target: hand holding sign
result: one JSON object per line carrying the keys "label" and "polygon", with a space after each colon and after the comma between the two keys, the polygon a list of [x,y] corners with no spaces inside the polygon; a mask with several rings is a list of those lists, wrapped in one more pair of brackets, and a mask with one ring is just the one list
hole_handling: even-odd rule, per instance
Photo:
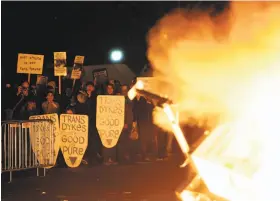
{"label": "hand holding sign", "polygon": [[123,96],[109,96],[99,95],[97,98],[97,103],[96,124],[97,128],[103,145],[107,148],[111,148],[115,146],[116,145],[121,133],[124,126],[124,114],[125,100]]}
{"label": "hand holding sign", "polygon": [[66,164],[70,167],[78,167],[80,164],[85,153],[86,149],[88,145],[88,116],[84,115],[65,114],[61,114],[60,117],[61,142],[60,147],[60,148],[63,154]]}

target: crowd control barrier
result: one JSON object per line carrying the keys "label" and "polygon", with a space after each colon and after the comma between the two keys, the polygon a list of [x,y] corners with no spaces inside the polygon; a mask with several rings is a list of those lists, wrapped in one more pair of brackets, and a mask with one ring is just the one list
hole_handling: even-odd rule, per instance
{"label": "crowd control barrier", "polygon": [[37,119],[39,120],[15,121],[5,121],[1,122],[1,144],[2,148],[1,167],[2,173],[6,172],[10,172],[10,183],[12,180],[12,172],[25,170],[33,168],[37,168],[37,176],[39,176],[39,168],[44,168],[44,177],[46,173],[46,168],[54,166],[56,161],[54,157],[54,143],[55,139],[53,122],[51,120],[43,119]]}

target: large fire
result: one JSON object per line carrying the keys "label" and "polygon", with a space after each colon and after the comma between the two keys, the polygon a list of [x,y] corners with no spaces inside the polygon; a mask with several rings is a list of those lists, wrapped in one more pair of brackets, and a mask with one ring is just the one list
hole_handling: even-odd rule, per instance
{"label": "large fire", "polygon": [[[217,127],[192,156],[198,170],[211,192],[227,199],[237,201],[260,200],[278,200],[278,185],[273,183],[280,180],[280,145],[280,125],[279,121],[280,109],[280,8],[279,3],[250,2],[234,2],[220,14],[214,17],[207,12],[176,10],[165,16],[153,27],[148,36],[148,57],[155,71],[154,76],[159,79],[164,79],[169,84],[161,87],[170,88],[177,93],[173,98],[178,105],[180,113],[180,120],[187,122],[190,117],[195,118],[199,121],[219,115],[219,124],[212,123]],[[155,115],[156,121],[162,126],[160,118],[161,115]]]}

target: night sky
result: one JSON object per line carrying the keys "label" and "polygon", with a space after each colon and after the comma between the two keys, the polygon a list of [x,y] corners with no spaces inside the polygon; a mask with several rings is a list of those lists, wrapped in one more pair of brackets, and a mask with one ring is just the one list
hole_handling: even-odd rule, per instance
{"label": "night sky", "polygon": [[44,70],[53,63],[53,52],[63,51],[67,51],[67,65],[72,67],[75,55],[85,55],[85,65],[95,65],[109,63],[108,56],[109,50],[114,47],[121,48],[125,54],[125,60],[123,63],[127,64],[135,73],[139,73],[147,61],[146,56],[146,36],[149,30],[156,22],[159,19],[174,8],[183,7],[187,6],[191,2],[184,2],[172,1],[170,2],[1,2],[2,6],[2,72],[2,83],[19,83],[22,79],[26,79],[21,76],[16,74],[17,54],[22,53],[41,54],[45,55],[44,64]]}

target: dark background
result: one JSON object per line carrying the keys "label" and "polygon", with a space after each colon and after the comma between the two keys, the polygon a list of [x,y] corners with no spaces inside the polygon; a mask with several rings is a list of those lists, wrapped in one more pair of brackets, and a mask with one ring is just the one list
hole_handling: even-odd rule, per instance
{"label": "dark background", "polygon": [[172,9],[180,7],[182,8],[196,6],[214,6],[218,8],[225,3],[221,2],[187,2],[172,1],[168,2],[1,2],[2,6],[2,62],[1,66],[2,76],[2,84],[7,83],[20,83],[22,80],[27,79],[27,75],[16,74],[17,57],[18,53],[42,54],[45,55],[44,62],[44,71],[52,66],[53,62],[53,52],[67,51],[67,65],[72,67],[75,55],[81,55],[85,56],[85,65],[94,65],[110,63],[108,56],[108,52],[113,48],[120,48],[124,51],[125,57],[124,63],[128,65],[135,73],[139,73],[143,67],[147,63],[146,52],[147,47],[146,40],[146,36],[149,30],[156,22],[159,19]]}

